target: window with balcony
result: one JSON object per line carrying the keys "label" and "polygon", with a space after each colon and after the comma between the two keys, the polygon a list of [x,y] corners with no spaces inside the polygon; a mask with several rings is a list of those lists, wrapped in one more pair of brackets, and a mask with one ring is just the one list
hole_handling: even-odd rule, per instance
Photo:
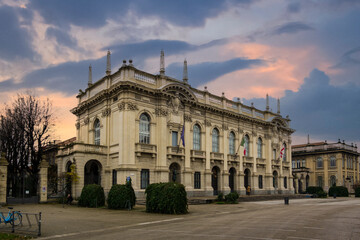
{"label": "window with balcony", "polygon": [[201,130],[199,125],[197,124],[195,124],[193,128],[193,149],[196,150],[201,150]]}
{"label": "window with balcony", "polygon": [[260,138],[258,138],[257,145],[257,152],[258,158],[262,158],[262,139]]}
{"label": "window with balcony", "polygon": [[229,137],[229,154],[230,154],[234,155],[235,153],[235,136],[234,132],[230,132]]}
{"label": "window with balcony", "polygon": [[244,139],[245,143],[244,141],[245,156],[250,156],[249,147],[249,142],[250,144],[249,137],[248,135],[245,135]]}
{"label": "window with balcony", "polygon": [[150,118],[146,113],[142,113],[140,117],[139,130],[139,142],[141,143],[150,144]]}
{"label": "window with balcony", "polygon": [[276,160],[276,149],[273,149],[273,159]]}
{"label": "window with balcony", "polygon": [[100,123],[99,119],[96,119],[94,123],[94,144],[96,145],[100,145]]}
{"label": "window with balcony", "polygon": [[172,131],[172,146],[174,147],[178,146],[178,132],[174,131]]}
{"label": "window with balcony", "polygon": [[214,128],[212,132],[212,152],[219,152],[219,133],[218,129]]}

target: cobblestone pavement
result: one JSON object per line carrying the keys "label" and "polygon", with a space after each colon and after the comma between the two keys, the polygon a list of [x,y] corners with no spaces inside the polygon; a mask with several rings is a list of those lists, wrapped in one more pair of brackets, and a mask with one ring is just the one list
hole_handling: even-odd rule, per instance
{"label": "cobblestone pavement", "polygon": [[80,208],[76,206],[63,206],[59,204],[16,205],[15,208],[24,212],[42,212],[42,235],[39,239],[142,239],[245,239],[339,239],[343,240],[350,239],[360,239],[360,199],[345,198],[312,199],[290,199],[290,204],[285,206],[283,200],[255,202],[245,202],[233,205],[217,204],[189,205],[189,214],[183,215],[173,215],[151,214],[145,212],[145,206],[137,206],[133,211],[117,210]]}

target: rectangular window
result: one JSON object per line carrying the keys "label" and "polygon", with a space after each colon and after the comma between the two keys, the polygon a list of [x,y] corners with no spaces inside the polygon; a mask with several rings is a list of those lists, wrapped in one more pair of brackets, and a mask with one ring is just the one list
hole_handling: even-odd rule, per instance
{"label": "rectangular window", "polygon": [[201,187],[201,181],[200,176],[201,178],[200,172],[195,172],[194,175],[194,189],[200,189]]}
{"label": "rectangular window", "polygon": [[322,176],[318,176],[318,186],[321,187],[323,186],[323,180]]}
{"label": "rectangular window", "polygon": [[298,168],[302,167],[300,166],[301,160],[297,160],[297,168]]}
{"label": "rectangular window", "polygon": [[296,161],[292,161],[292,168],[295,169],[296,167]]}
{"label": "rectangular window", "polygon": [[306,165],[306,160],[302,160],[302,167],[304,167],[305,169]]}
{"label": "rectangular window", "polygon": [[259,183],[258,186],[259,184],[259,189],[262,189],[263,187],[263,176],[261,175],[259,175],[258,181],[259,179]]}
{"label": "rectangular window", "polygon": [[142,169],[141,172],[141,189],[146,189],[149,184],[149,169]]}
{"label": "rectangular window", "polygon": [[114,169],[112,172],[112,184],[115,185],[117,184],[117,171]]}
{"label": "rectangular window", "polygon": [[172,146],[174,147],[178,146],[178,132],[174,131],[172,131]]}

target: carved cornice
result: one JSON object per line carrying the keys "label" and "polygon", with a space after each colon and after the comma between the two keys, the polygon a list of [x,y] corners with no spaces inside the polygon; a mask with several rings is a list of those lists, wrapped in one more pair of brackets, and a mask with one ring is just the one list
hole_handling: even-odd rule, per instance
{"label": "carved cornice", "polygon": [[212,126],[212,125],[210,121],[205,119],[204,121],[204,125],[208,127]]}
{"label": "carved cornice", "polygon": [[229,129],[228,126],[229,125],[223,124],[222,126],[222,130],[228,130]]}
{"label": "carved cornice", "polygon": [[134,111],[138,110],[138,107],[135,103],[129,102],[127,104],[127,110]]}
{"label": "carved cornice", "polygon": [[89,117],[85,117],[84,122],[84,123],[86,126],[89,122]]}
{"label": "carved cornice", "polygon": [[75,125],[76,129],[79,129],[80,127],[80,122],[77,122]]}
{"label": "carved cornice", "polygon": [[118,104],[118,108],[120,112],[121,111],[125,110],[125,102],[122,102]]}
{"label": "carved cornice", "polygon": [[111,109],[109,108],[105,108],[102,112],[102,117],[105,117],[110,115],[111,113]]}

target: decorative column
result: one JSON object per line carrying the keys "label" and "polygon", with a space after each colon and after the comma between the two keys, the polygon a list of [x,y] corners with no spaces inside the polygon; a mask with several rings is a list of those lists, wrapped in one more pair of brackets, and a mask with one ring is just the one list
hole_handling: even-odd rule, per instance
{"label": "decorative column", "polygon": [[40,179],[40,203],[46,203],[47,201],[47,195],[48,177],[48,169],[49,165],[47,161],[46,162],[45,157],[44,155],[40,164],[40,173],[39,171]]}
{"label": "decorative column", "polygon": [[7,182],[7,169],[8,163],[5,157],[5,153],[1,153],[0,164],[0,205],[5,204],[6,204]]}

